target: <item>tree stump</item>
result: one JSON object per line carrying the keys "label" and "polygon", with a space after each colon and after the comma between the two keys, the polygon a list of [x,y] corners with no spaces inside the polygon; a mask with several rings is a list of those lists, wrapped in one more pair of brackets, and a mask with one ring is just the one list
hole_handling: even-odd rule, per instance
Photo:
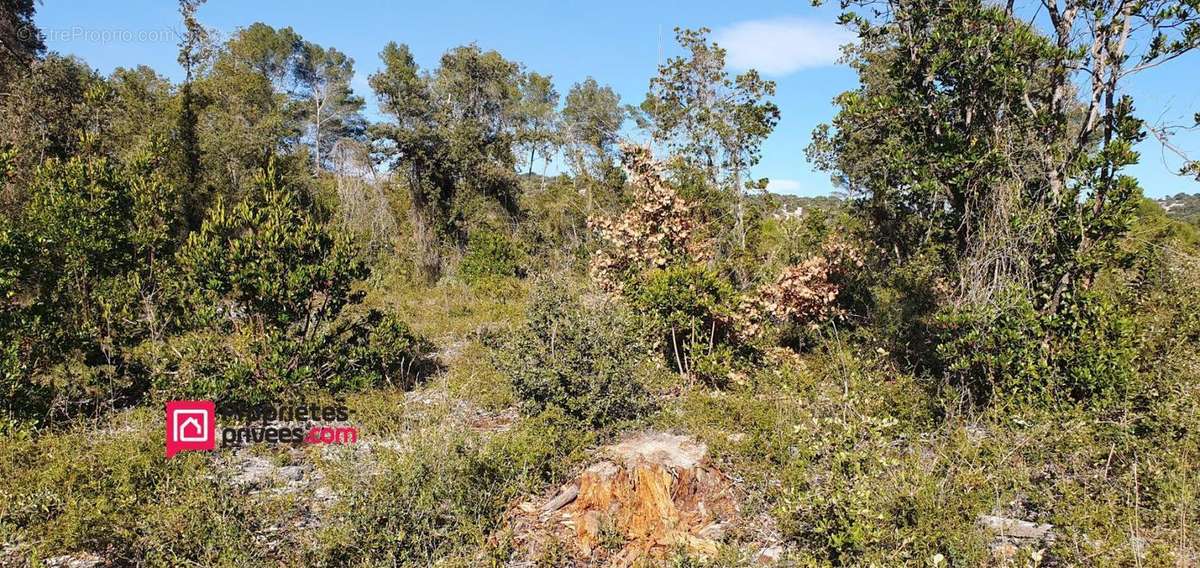
{"label": "tree stump", "polygon": [[738,513],[731,482],[708,462],[706,446],[685,436],[650,432],[635,435],[599,451],[604,459],[588,467],[575,482],[566,486],[540,508],[526,506],[524,510],[540,512],[537,523],[560,539],[573,541],[579,558],[612,566],[629,566],[644,558],[662,558],[681,548],[696,556],[710,557],[716,554],[720,539]]}

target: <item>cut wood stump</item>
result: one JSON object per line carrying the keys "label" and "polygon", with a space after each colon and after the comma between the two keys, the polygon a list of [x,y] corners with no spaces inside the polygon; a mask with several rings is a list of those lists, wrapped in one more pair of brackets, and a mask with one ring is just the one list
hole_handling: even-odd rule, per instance
{"label": "cut wood stump", "polygon": [[738,509],[732,483],[709,462],[705,445],[685,436],[656,432],[648,432],[632,436],[599,452],[600,459],[584,470],[575,482],[567,484],[540,506],[530,503],[516,507],[517,515],[525,517],[525,529],[562,541],[572,541],[578,558],[610,566],[630,566],[643,559],[660,559],[677,550],[685,549],[692,555],[706,557],[714,556],[726,529],[736,521]]}

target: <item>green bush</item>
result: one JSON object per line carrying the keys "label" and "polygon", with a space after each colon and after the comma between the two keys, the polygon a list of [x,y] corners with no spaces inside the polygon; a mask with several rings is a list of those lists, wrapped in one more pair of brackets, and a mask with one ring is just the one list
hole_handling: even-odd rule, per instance
{"label": "green bush", "polygon": [[546,280],[539,283],[532,292],[525,322],[511,337],[494,345],[492,352],[497,367],[512,380],[515,393],[527,414],[537,414],[549,408],[559,408],[568,415],[596,427],[636,416],[645,402],[643,388],[636,378],[636,365],[646,352],[638,323],[633,316],[616,305],[588,306],[571,294],[564,281]]}
{"label": "green bush", "polygon": [[522,256],[519,246],[511,239],[499,233],[486,230],[471,232],[468,240],[467,251],[459,266],[459,272],[465,281],[472,283],[492,277],[513,277],[521,274],[521,262]]}
{"label": "green bush", "polygon": [[252,192],[233,208],[217,204],[199,228],[180,245],[180,195],[155,172],[155,158],[144,156],[122,167],[102,158],[48,161],[39,171],[20,214],[0,218],[0,338],[0,381],[7,420],[46,420],[138,402],[150,388],[159,396],[194,396],[244,402],[313,389],[346,390],[384,382],[407,384],[429,370],[430,345],[392,316],[348,309],[363,301],[356,287],[369,271],[348,238],[326,228],[317,207],[300,191],[286,186],[272,168],[257,180]]}
{"label": "green bush", "polygon": [[975,306],[945,310],[937,316],[937,352],[944,371],[952,383],[961,388],[980,406],[998,396],[1016,400],[1045,402],[1054,394],[1048,390],[1053,380],[1053,371],[1049,366],[1042,340],[1045,334],[1044,323],[1031,303],[1018,294],[1013,294],[997,305]]}
{"label": "green bush", "polygon": [[162,283],[176,239],[170,227],[177,216],[178,192],[156,172],[154,158],[145,155],[123,167],[103,158],[76,158],[66,161],[49,160],[39,169],[28,191],[28,201],[16,214],[0,216],[0,338],[0,381],[4,388],[3,411],[11,417],[45,420],[115,405],[137,398],[142,387],[128,373],[127,349],[159,332],[161,322],[154,321],[153,299],[162,294]]}
{"label": "green bush", "polygon": [[946,376],[972,396],[975,403],[985,404],[995,400],[1046,405],[1068,400],[1085,401],[1100,405],[1123,396],[1134,377],[1135,343],[1129,320],[1107,299],[1097,294],[1084,295],[1053,319],[1042,315],[1020,291],[1012,291],[990,305],[945,309],[937,317],[938,355]]}
{"label": "green bush", "polygon": [[177,256],[180,274],[176,289],[184,299],[182,308],[193,314],[193,321],[200,324],[221,322],[227,329],[239,324],[276,328],[299,326],[299,332],[308,332],[336,316],[348,305],[358,302],[361,295],[352,292],[352,285],[370,273],[348,237],[322,227],[301,193],[285,185],[273,170],[257,178],[254,193],[231,208],[219,203],[213,208],[199,230],[191,235]]}
{"label": "green bush", "polygon": [[383,384],[395,386],[410,387],[416,379],[429,375],[435,368],[433,357],[435,347],[432,342],[414,332],[409,325],[393,314],[386,314],[372,309],[363,317],[357,318],[345,333],[329,343],[345,345],[334,355],[338,371],[330,383],[332,390],[358,389],[368,386]]}
{"label": "green bush", "polygon": [[206,328],[173,336],[161,344],[148,343],[136,350],[137,360],[146,367],[156,399],[200,398],[228,402],[253,404],[277,397],[295,397],[322,391],[334,393],[359,390],[383,384],[406,388],[435,370],[432,343],[415,333],[395,316],[372,310],[360,316],[344,315],[311,337],[298,336],[288,329],[256,330],[247,326],[227,332]]}
{"label": "green bush", "polygon": [[[463,431],[436,432],[432,437],[416,439],[414,446],[402,452],[380,451],[374,467],[380,474],[354,478],[338,485],[348,492],[334,512],[336,521],[322,527],[317,555],[308,561],[317,565],[343,566],[367,563],[372,565],[425,566],[457,559],[467,565],[481,564],[484,551],[502,557],[505,551],[493,539],[502,526],[504,513],[516,497],[538,492],[551,483],[559,483],[583,456],[582,449],[593,440],[591,433],[580,430],[575,422],[556,409],[521,421],[512,429],[487,440]],[[333,474],[361,475],[358,471],[342,471]]]}
{"label": "green bush", "polygon": [[362,302],[364,296],[354,288],[370,272],[347,236],[321,226],[301,194],[283,185],[270,171],[258,181],[256,192],[230,210],[218,203],[198,232],[190,236],[178,255],[179,276],[175,282],[183,334],[169,339],[167,350],[152,346],[142,351],[158,396],[202,396],[223,401],[255,403],[271,396],[294,395],[318,389],[336,392],[387,382],[407,385],[428,368],[432,345],[395,318],[372,310],[358,316],[350,308]]}
{"label": "green bush", "polygon": [[737,296],[730,282],[711,270],[695,265],[680,265],[648,272],[641,279],[632,294],[632,303],[639,312],[648,315],[659,348],[668,365],[679,373],[695,377],[711,385],[723,385],[740,362],[746,361],[753,352],[736,337],[734,326]]}

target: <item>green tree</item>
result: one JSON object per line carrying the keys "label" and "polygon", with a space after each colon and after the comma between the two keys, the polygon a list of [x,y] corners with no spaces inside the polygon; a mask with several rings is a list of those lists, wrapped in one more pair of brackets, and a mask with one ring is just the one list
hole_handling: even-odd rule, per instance
{"label": "green tree", "polygon": [[465,247],[469,217],[488,203],[497,203],[508,217],[518,214],[514,148],[519,120],[521,68],[494,51],[485,52],[473,45],[455,48],[442,55],[439,68],[429,75],[421,73],[406,45],[390,44],[379,54],[384,68],[370,77],[370,83],[380,102],[380,109],[394,120],[391,124],[376,125],[372,133],[381,159],[389,162],[394,171],[401,172],[412,202],[411,217],[418,267],[425,278],[435,279],[442,268],[441,247]]}
{"label": "green tree", "polygon": [[[1057,53],[1051,64],[1047,89],[1031,94],[1032,106],[1048,119],[1042,131],[1043,150],[1038,155],[1052,197],[1071,201],[1069,221],[1057,235],[1073,235],[1062,244],[1068,251],[1064,262],[1054,262],[1056,280],[1042,312],[1052,314],[1078,290],[1090,290],[1098,271],[1114,254],[1117,240],[1127,230],[1141,195],[1136,180],[1123,171],[1139,159],[1132,147],[1146,136],[1143,122],[1134,115],[1134,101],[1124,86],[1129,77],[1200,48],[1200,4],[1193,0],[1175,0],[1141,3],[1113,3],[1100,0],[1060,3],[1056,0],[1043,0]],[[1070,95],[1079,88],[1080,102]],[[1054,142],[1067,141],[1061,150]],[[1081,108],[1083,115],[1071,116]]]}
{"label": "green tree", "polygon": [[621,105],[620,97],[607,85],[601,86],[595,79],[588,77],[585,81],[573,85],[567,95],[562,113],[562,126],[567,147],[567,161],[577,183],[581,181],[585,184],[587,195],[586,213],[590,214],[595,200],[595,188],[599,182],[609,180],[616,174],[617,146],[621,129],[626,117],[626,111]]}
{"label": "green tree", "polygon": [[159,172],[161,161],[145,154],[124,167],[102,157],[73,158],[64,162],[53,158],[41,167],[31,185],[29,201],[18,216],[0,216],[0,299],[0,342],[6,346],[0,367],[5,409],[10,416],[47,420],[126,402],[136,395],[138,386],[129,373],[129,349],[162,330],[156,307],[168,261],[176,243],[170,229],[178,223],[179,193]]}
{"label": "green tree", "polygon": [[520,65],[506,59],[497,51],[484,51],[474,44],[451,49],[442,56],[439,67],[433,75],[431,87],[437,95],[440,125],[449,143],[451,153],[457,163],[458,183],[465,189],[459,195],[466,198],[483,197],[495,200],[510,214],[517,213],[515,168],[516,160],[514,150],[520,118],[519,109],[522,72]]}
{"label": "green tree", "polygon": [[255,180],[256,191],[231,208],[221,203],[216,206],[200,231],[191,235],[178,255],[185,278],[184,291],[195,289],[196,301],[189,304],[201,317],[221,319],[227,311],[249,320],[257,327],[274,327],[298,324],[306,327],[325,312],[338,313],[350,300],[350,284],[366,275],[366,266],[356,259],[348,240],[325,231],[312,213],[313,205],[305,200],[303,194],[287,186],[273,168]]}
{"label": "green tree", "polygon": [[441,261],[439,249],[442,243],[454,230],[453,205],[455,182],[446,141],[439,128],[433,94],[427,78],[422,75],[407,45],[388,43],[381,52],[382,70],[370,76],[369,82],[379,100],[380,110],[392,118],[392,124],[376,124],[371,131],[381,156],[402,179],[410,197],[409,213],[418,270],[426,278],[432,280],[441,272]]}
{"label": "green tree", "polygon": [[[1156,37],[1195,18],[1194,8],[1123,4],[1118,9],[1104,2],[1071,3],[1064,9],[1048,1],[1049,38],[1001,7],[974,0],[949,0],[923,3],[891,2],[873,18],[849,12],[842,19],[858,31],[859,43],[849,52],[862,86],[837,97],[840,111],[831,126],[818,129],[809,154],[851,192],[867,236],[880,250],[877,274],[893,274],[908,306],[922,306],[903,319],[920,330],[925,312],[942,310],[942,362],[973,377],[1011,376],[1009,363],[1025,369],[1032,360],[1052,374],[1079,375],[1080,347],[1089,342],[1082,330],[1118,326],[1120,317],[1090,291],[1097,272],[1116,263],[1117,246],[1129,225],[1141,193],[1134,179],[1120,172],[1138,159],[1131,147],[1145,136],[1119,78],[1191,49],[1200,34],[1184,32],[1180,42]],[[1148,49],[1139,55],[1126,52],[1132,27],[1148,35]],[[982,342],[1013,331],[1013,341]],[[914,346],[925,341],[908,335],[902,342]],[[1079,38],[1083,13],[1091,24]],[[1122,358],[1123,348],[1115,345],[1108,354]],[[1090,79],[1080,84],[1076,72]],[[845,1],[844,8],[864,4]]]}
{"label": "green tree", "polygon": [[185,29],[179,43],[177,60],[184,70],[184,81],[180,88],[179,109],[176,128],[180,149],[180,168],[184,175],[188,197],[187,216],[189,228],[198,228],[207,199],[201,185],[201,152],[198,129],[198,115],[201,102],[197,100],[194,82],[202,67],[208,59],[210,48],[209,34],[196,17],[196,12],[205,0],[179,0],[179,12]]}
{"label": "green tree", "polygon": [[95,107],[103,104],[103,79],[80,59],[52,54],[45,58],[34,61],[29,69],[5,86],[6,96],[0,97],[0,150],[12,150],[12,168],[3,183],[4,193],[0,198],[0,211],[11,211],[25,200],[37,166],[49,158],[66,159],[82,150],[83,134],[94,128],[96,119],[105,117],[103,110]]}
{"label": "green tree", "polygon": [[[272,158],[289,156],[300,144],[304,126],[293,109],[297,72],[303,46],[303,39],[290,28],[275,29],[260,22],[236,32],[228,41],[214,49],[211,63],[196,82],[194,89],[203,106],[197,117],[204,183],[215,193],[224,193],[232,200],[249,191],[257,176]],[[279,167],[285,166],[286,159],[280,158]]]}
{"label": "green tree", "polygon": [[700,170],[709,184],[729,192],[733,198],[736,241],[738,248],[745,249],[747,235],[745,206],[746,174],[759,161],[762,143],[773,130],[779,119],[779,108],[768,99],[775,94],[775,83],[764,79],[753,69],[732,78],[725,67],[725,50],[708,40],[708,28],[695,30],[676,29],[676,39],[686,52],[685,56],[671,58],[659,68],[658,75],[651,80],[649,91],[641,107],[645,115],[644,123],[656,141],[665,143],[674,155],[681,157],[691,166]]}
{"label": "green tree", "polygon": [[176,255],[178,275],[172,286],[180,326],[165,348],[147,352],[142,365],[155,370],[153,387],[158,396],[203,396],[228,401],[260,403],[268,396],[297,395],[319,389],[334,391],[368,386],[382,380],[410,379],[424,370],[431,344],[413,334],[404,323],[384,313],[355,309],[364,299],[356,287],[370,272],[349,235],[327,228],[320,220],[320,207],[301,189],[286,181],[272,163],[255,180],[252,192],[230,208],[218,201],[198,232],[192,233]]}
{"label": "green tree", "polygon": [[1,0],[0,5],[0,85],[7,85],[36,59],[42,55],[45,49],[43,36],[34,23],[35,5],[33,0]]}
{"label": "green tree", "polygon": [[[179,142],[176,133],[177,121],[175,116],[178,92],[169,80],[144,64],[133,68],[117,68],[107,80],[112,96],[107,134],[112,155],[121,161],[126,161],[133,156],[162,146],[165,152]],[[182,172],[167,163],[166,168],[178,181],[183,179]]]}
{"label": "green tree", "polygon": [[302,108],[312,141],[314,157],[314,169],[320,171],[323,167],[322,156],[328,156],[334,144],[342,138],[360,138],[365,133],[366,122],[360,113],[365,101],[354,93],[351,84],[354,74],[354,60],[334,48],[325,48],[310,42],[305,42],[297,69],[297,77],[300,87],[299,95],[304,101]]}
{"label": "green tree", "polygon": [[528,150],[528,173],[532,175],[535,158],[540,155],[544,163],[543,174],[560,143],[559,136],[557,105],[559,100],[559,93],[555,90],[551,77],[530,72],[521,77],[520,94],[517,110],[518,119],[517,146]]}

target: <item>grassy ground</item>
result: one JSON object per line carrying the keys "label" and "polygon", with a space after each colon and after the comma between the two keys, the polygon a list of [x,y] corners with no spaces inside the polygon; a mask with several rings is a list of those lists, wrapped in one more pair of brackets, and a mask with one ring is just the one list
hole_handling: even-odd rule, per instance
{"label": "grassy ground", "polygon": [[[121,565],[426,565],[459,566],[502,565],[519,558],[504,513],[523,496],[548,492],[587,463],[589,451],[620,433],[583,431],[557,413],[522,418],[515,410],[512,388],[490,363],[482,339],[521,321],[527,285],[517,281],[500,281],[474,287],[446,284],[431,289],[384,281],[369,302],[391,308],[438,345],[444,369],[409,392],[386,388],[350,396],[346,401],[360,430],[359,444],[345,447],[255,447],[163,458],[163,420],[160,408],[137,408],[54,432],[12,435],[0,442],[0,535],[6,565],[58,563],[63,555]],[[655,409],[620,429],[661,428],[689,434],[707,443],[714,461],[738,486],[745,520],[726,536],[727,549],[714,565],[750,564],[763,546],[781,544],[784,565],[995,565],[994,536],[976,522],[982,513],[1052,524],[1057,537],[1053,544],[1017,546],[1006,556],[1011,565],[1190,566],[1200,562],[1200,442],[1194,428],[1171,428],[1200,420],[1196,392],[1163,392],[1160,422],[1134,421],[1076,411],[1037,412],[997,409],[970,418],[940,415],[929,388],[867,355],[833,343],[806,356],[772,352],[760,370],[722,392],[698,386],[680,387],[659,371],[642,378],[655,393]],[[566,561],[552,550],[538,560],[549,567]],[[678,567],[703,564],[682,556],[669,561]]]}

